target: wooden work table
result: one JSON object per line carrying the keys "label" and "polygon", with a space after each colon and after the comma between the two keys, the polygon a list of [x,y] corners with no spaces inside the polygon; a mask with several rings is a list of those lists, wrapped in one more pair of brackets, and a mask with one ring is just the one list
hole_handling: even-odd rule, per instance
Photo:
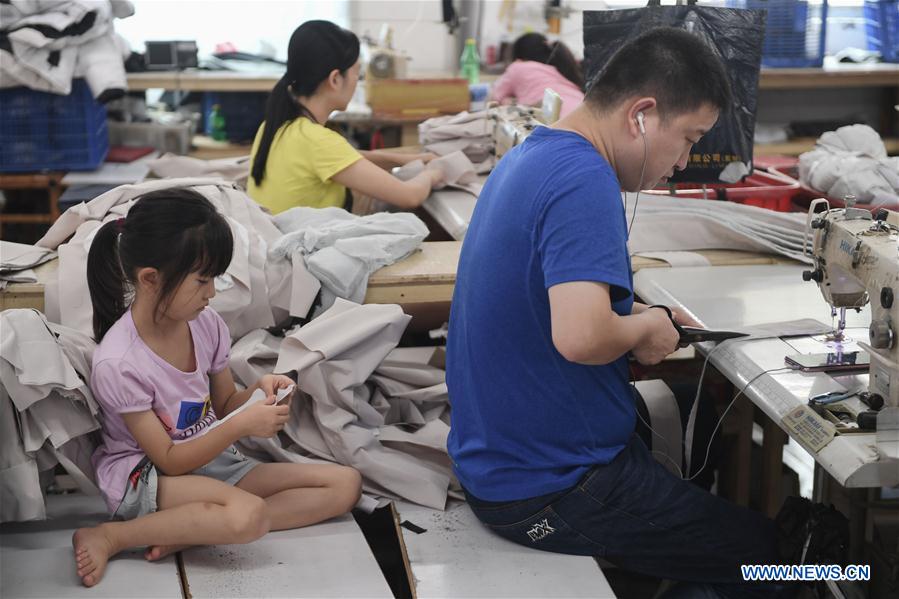
{"label": "wooden work table", "polygon": [[[426,242],[417,250],[405,259],[376,271],[370,278],[364,303],[395,303],[403,305],[448,305],[452,298],[462,241],[446,241],[442,242]],[[38,283],[15,283],[0,292],[0,309],[21,308],[33,308],[44,311],[44,283],[57,275],[59,260],[54,260],[35,268]],[[705,250],[698,253],[706,257],[712,265],[757,265],[786,263],[791,261],[780,256],[730,250]],[[632,259],[632,265],[635,272],[647,268],[665,268],[669,265],[661,260],[636,256]]]}
{"label": "wooden work table", "polygon": [[[867,65],[841,64],[817,68],[760,69],[759,89],[790,89],[864,87],[899,87],[899,64],[880,63]],[[281,75],[273,74],[260,74],[219,71],[188,70],[180,72],[155,72],[131,73],[127,75],[129,91],[137,91],[159,88],[189,91],[218,91],[269,92]],[[431,75],[447,77],[447,73],[435,74]],[[415,77],[427,78],[428,74]]]}

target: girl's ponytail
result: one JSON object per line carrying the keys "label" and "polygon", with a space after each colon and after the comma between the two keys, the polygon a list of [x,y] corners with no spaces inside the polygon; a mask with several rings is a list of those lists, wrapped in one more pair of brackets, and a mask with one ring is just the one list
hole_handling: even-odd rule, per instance
{"label": "girl's ponytail", "polygon": [[124,314],[127,307],[126,298],[126,280],[121,265],[118,248],[120,231],[124,228],[124,218],[114,221],[110,221],[102,225],[95,235],[88,254],[87,265],[87,279],[93,311],[93,328],[95,340],[99,343],[112,325]]}
{"label": "girl's ponytail", "polygon": [[585,83],[581,67],[571,51],[565,44],[559,41],[554,41],[549,48],[551,48],[547,63],[556,68],[558,72],[581,90],[584,91]]}

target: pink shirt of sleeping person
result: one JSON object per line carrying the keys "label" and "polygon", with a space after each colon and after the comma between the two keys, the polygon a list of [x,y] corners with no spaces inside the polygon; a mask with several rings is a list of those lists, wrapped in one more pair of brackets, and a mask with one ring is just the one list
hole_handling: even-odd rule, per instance
{"label": "pink shirt of sleeping person", "polygon": [[151,410],[156,414],[170,436],[176,443],[203,434],[216,419],[211,407],[209,374],[219,373],[229,365],[230,335],[225,323],[213,309],[206,307],[189,325],[195,352],[196,370],[190,373],[181,371],[168,363],[150,349],[139,336],[129,309],[107,332],[94,353],[90,387],[102,409],[102,444],[92,456],[98,484],[111,514],[115,512],[124,497],[129,475],[145,454],[126,426],[122,414]]}
{"label": "pink shirt of sleeping person", "polygon": [[505,72],[494,84],[492,91],[492,98],[500,102],[514,96],[519,104],[534,106],[542,105],[544,91],[547,87],[559,94],[562,99],[561,116],[565,116],[582,103],[584,96],[583,92],[573,83],[560,74],[554,66],[534,61],[517,60],[508,66]]}

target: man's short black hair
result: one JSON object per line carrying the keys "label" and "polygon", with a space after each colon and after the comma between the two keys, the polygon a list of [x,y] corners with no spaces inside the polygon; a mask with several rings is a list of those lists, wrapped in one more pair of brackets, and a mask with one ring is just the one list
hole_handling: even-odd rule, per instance
{"label": "man's short black hair", "polygon": [[635,96],[656,97],[658,110],[662,120],[697,110],[704,104],[710,104],[723,112],[727,111],[732,101],[730,82],[722,62],[700,38],[681,29],[661,27],[652,29],[631,40],[619,49],[600,70],[586,93],[586,103],[601,112],[616,108],[622,101]]}

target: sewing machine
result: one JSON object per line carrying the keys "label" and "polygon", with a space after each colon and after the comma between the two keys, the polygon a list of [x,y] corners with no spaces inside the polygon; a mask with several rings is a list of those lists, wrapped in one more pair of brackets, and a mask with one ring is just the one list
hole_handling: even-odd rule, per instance
{"label": "sewing machine", "polygon": [[497,160],[513,147],[521,143],[537,126],[552,123],[559,119],[562,101],[559,95],[548,87],[544,92],[543,102],[540,108],[520,105],[493,105],[488,110],[488,117],[494,121],[493,134],[495,153]]}
{"label": "sewing machine", "polygon": [[[881,209],[873,217],[870,211],[857,208],[831,209],[826,199],[818,199],[811,203],[807,217],[805,250],[814,259],[814,269],[803,272],[803,280],[816,282],[828,304],[841,313],[834,335],[835,340],[841,340],[845,321],[845,309],[860,308],[871,302],[871,321],[869,329],[869,344],[860,344],[870,355],[869,387],[869,405],[884,405],[876,414],[876,448],[882,458],[899,459],[899,296],[899,214]],[[813,238],[810,250],[808,240],[811,234]]]}
{"label": "sewing machine", "polygon": [[489,108],[488,116],[493,122],[493,134],[495,153],[497,160],[514,147],[523,142],[533,129],[542,124],[538,117],[538,108],[515,105],[502,105]]}

